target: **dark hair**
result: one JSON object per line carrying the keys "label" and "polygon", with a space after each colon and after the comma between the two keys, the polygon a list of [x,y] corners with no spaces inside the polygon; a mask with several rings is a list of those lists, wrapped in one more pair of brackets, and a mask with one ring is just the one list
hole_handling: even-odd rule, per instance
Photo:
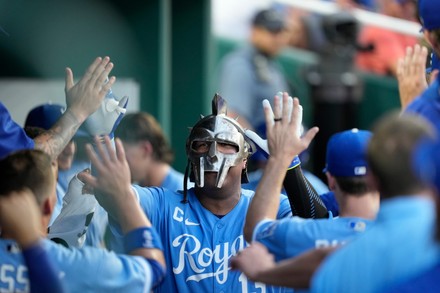
{"label": "dark hair", "polygon": [[372,190],[367,183],[366,176],[341,177],[336,177],[335,175],[335,179],[338,184],[338,185],[343,192],[355,196],[361,196],[368,192],[372,191]]}
{"label": "dark hair", "polygon": [[0,195],[6,195],[11,192],[21,190],[26,187],[30,189],[34,194],[39,204],[41,204],[52,192],[50,189],[54,186],[55,176],[51,168],[52,164],[52,161],[49,155],[39,150],[20,150],[9,155],[0,161]]}
{"label": "dark hair", "polygon": [[432,39],[433,37],[435,44],[433,45],[440,46],[440,29],[435,29],[428,32],[432,35]]}
{"label": "dark hair", "polygon": [[416,193],[426,186],[419,177],[415,174],[412,164],[412,154],[416,146],[422,139],[435,137],[435,132],[431,125],[422,117],[409,114],[402,115],[394,114],[381,119],[375,127],[372,138],[367,149],[367,157],[370,169],[377,179],[379,184],[379,190],[382,198],[387,198],[402,195],[407,195]]}
{"label": "dark hair", "polygon": [[150,114],[143,112],[126,114],[115,131],[115,136],[120,138],[124,143],[137,143],[143,141],[148,141],[152,144],[154,158],[165,163],[171,164],[174,159],[174,154],[164,134],[162,129],[156,119]]}

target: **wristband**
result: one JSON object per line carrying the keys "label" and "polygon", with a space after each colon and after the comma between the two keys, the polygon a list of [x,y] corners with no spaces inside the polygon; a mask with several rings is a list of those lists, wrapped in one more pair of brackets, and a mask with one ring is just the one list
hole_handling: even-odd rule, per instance
{"label": "wristband", "polygon": [[299,156],[295,156],[291,163],[290,164],[288,168],[288,170],[294,169],[294,168],[298,167],[301,163],[300,158],[299,160]]}
{"label": "wristband", "polygon": [[142,227],[133,230],[127,233],[124,237],[124,248],[127,253],[132,251],[136,249],[144,248],[157,249],[163,250],[162,244],[159,236],[156,231],[153,227]]}

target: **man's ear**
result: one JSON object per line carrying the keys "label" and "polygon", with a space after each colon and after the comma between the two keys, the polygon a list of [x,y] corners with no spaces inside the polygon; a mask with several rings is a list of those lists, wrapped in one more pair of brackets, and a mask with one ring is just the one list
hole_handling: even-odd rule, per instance
{"label": "man's ear", "polygon": [[44,216],[48,216],[50,217],[52,215],[54,208],[56,204],[57,197],[56,196],[54,197],[47,197],[43,202],[41,207],[42,215]]}
{"label": "man's ear", "polygon": [[146,140],[141,142],[141,146],[144,154],[149,155],[147,156],[152,156],[153,152],[153,147],[150,141],[149,141]]}
{"label": "man's ear", "polygon": [[336,179],[328,172],[324,173],[326,174],[328,186],[331,191],[334,191],[336,188]]}

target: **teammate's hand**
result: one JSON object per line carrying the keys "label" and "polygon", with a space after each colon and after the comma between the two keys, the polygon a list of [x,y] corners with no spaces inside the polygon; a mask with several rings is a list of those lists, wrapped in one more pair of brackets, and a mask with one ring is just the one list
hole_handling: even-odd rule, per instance
{"label": "teammate's hand", "polygon": [[279,163],[285,164],[287,168],[294,157],[298,155],[307,148],[318,131],[317,127],[310,128],[303,137],[301,137],[302,117],[302,108],[297,98],[292,99],[287,93],[283,93],[282,101],[279,96],[275,96],[274,101],[274,111],[267,100],[263,101],[266,123],[266,130],[268,141],[268,147],[270,154],[270,159],[276,160]]}
{"label": "teammate's hand", "polygon": [[417,97],[427,88],[425,68],[428,52],[426,47],[417,44],[413,47],[407,47],[405,57],[398,60],[397,69],[397,76],[399,92],[402,110],[403,110]]}
{"label": "teammate's hand", "polygon": [[92,163],[92,167],[96,172],[96,177],[92,174],[84,173],[79,176],[80,180],[94,189],[96,198],[101,205],[112,215],[116,214],[115,206],[124,205],[124,197],[132,195],[130,170],[126,159],[124,150],[120,139],[116,138],[115,143],[116,150],[114,149],[109,137],[105,135],[104,140],[104,144],[100,143],[100,139],[97,137],[95,138],[96,146],[96,152],[89,143],[86,147],[87,154]]}
{"label": "teammate's hand", "polygon": [[67,111],[72,111],[76,118],[81,122],[82,122],[99,108],[104,97],[115,81],[115,77],[110,77],[108,80],[108,75],[111,71],[113,67],[113,63],[111,63],[109,57],[103,57],[105,58],[98,57],[94,61],[87,69],[84,75],[78,83],[74,84],[73,73],[70,68],[66,68],[65,88]]}
{"label": "teammate's hand", "polygon": [[243,272],[249,280],[254,281],[258,281],[258,275],[263,272],[275,266],[274,256],[268,252],[267,248],[263,245],[257,242],[253,242],[250,246],[239,252],[236,256],[232,257],[231,262],[231,268],[234,270],[239,270]]}
{"label": "teammate's hand", "polygon": [[40,239],[41,235],[41,212],[32,191],[26,188],[20,191],[14,192],[8,195],[0,195],[0,226],[4,233],[16,240],[22,248],[26,248],[32,245]]}
{"label": "teammate's hand", "polygon": [[[252,140],[257,147],[259,152],[261,152],[266,159],[268,158],[270,154],[269,152],[267,140],[261,138],[258,134],[251,130],[247,129],[245,131],[245,135],[251,140]],[[288,168],[289,169],[294,168],[300,165],[301,163],[299,156],[295,156]]]}
{"label": "teammate's hand", "polygon": [[86,120],[83,125],[86,130],[91,136],[102,135],[108,135],[113,139],[113,133],[116,128],[119,124],[122,118],[125,113],[129,98],[126,96],[122,97],[121,99],[114,95],[110,89],[101,104],[100,108],[90,116]]}

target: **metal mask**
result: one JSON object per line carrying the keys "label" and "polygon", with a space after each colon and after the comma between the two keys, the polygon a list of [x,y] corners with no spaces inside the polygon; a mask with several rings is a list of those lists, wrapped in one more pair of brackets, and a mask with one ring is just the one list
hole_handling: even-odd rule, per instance
{"label": "metal mask", "polygon": [[[251,145],[245,136],[242,127],[233,119],[226,116],[226,102],[217,94],[213,97],[212,106],[213,114],[205,117],[198,121],[191,131],[186,144],[186,150],[189,161],[191,165],[191,181],[196,183],[198,187],[204,187],[204,171],[217,172],[216,188],[221,188],[224,181],[230,168],[239,164],[245,159],[249,157],[252,153]],[[218,144],[223,144],[228,145],[230,149],[236,149],[231,153],[226,153],[218,150]],[[242,183],[248,183],[246,169],[244,169],[242,175]]]}

